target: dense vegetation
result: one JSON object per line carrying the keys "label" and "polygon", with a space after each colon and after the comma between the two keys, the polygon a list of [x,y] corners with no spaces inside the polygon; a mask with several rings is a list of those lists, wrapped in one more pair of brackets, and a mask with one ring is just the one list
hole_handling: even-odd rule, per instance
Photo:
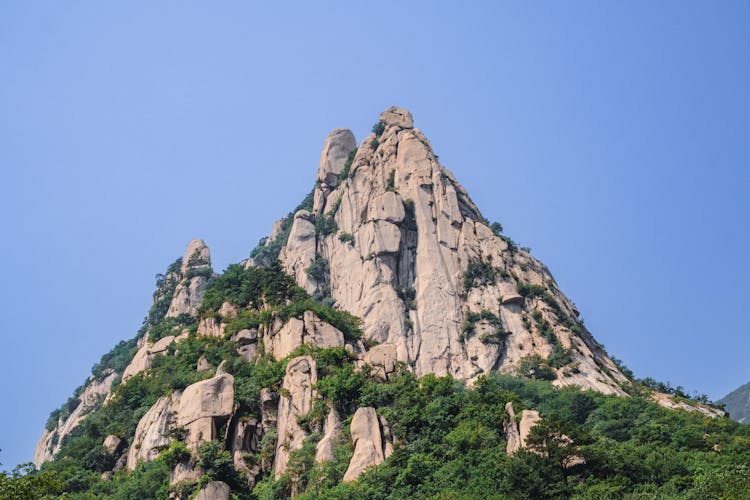
{"label": "dense vegetation", "polygon": [[[322,498],[372,499],[387,498],[623,498],[745,498],[750,487],[750,428],[724,418],[709,419],[698,414],[663,409],[648,399],[648,383],[635,387],[633,397],[623,398],[569,388],[559,390],[543,379],[554,380],[555,357],[523,360],[519,378],[496,373],[479,378],[470,390],[450,377],[416,377],[402,366],[385,381],[372,376],[368,367],[355,368],[354,356],[344,348],[318,349],[303,344],[282,361],[264,354],[252,365],[239,356],[230,337],[239,330],[303,315],[309,309],[353,340],[361,335],[359,319],[313,299],[276,265],[265,268],[248,268],[236,264],[211,280],[198,315],[203,318],[217,317],[225,301],[238,307],[238,316],[228,320],[225,338],[198,337],[194,321],[187,338],[154,360],[152,368],[117,386],[111,399],[91,414],[64,441],[58,457],[38,471],[22,467],[13,472],[0,474],[0,498],[168,498],[170,468],[189,456],[206,471],[199,483],[179,486],[184,494],[213,479],[229,483],[237,498],[275,499],[289,497],[293,490],[303,499]],[[259,417],[261,388],[279,391],[288,361],[297,355],[313,355],[317,365],[316,401],[310,412],[297,421],[310,434],[301,448],[292,452],[286,473],[277,481],[267,468],[251,493],[220,441],[204,443],[194,456],[177,440],[154,462],[140,464],[134,472],[120,470],[105,480],[101,474],[113,470],[116,457],[103,450],[104,437],[113,433],[129,444],[139,420],[159,398],[214,374],[214,370],[196,371],[198,360],[203,357],[214,367],[222,363],[235,378],[235,404],[241,415]],[[369,470],[353,483],[341,483],[353,451],[348,432],[356,408],[370,406],[390,422],[395,438],[393,454],[381,465]],[[503,426],[507,402],[512,402],[518,415],[524,409],[538,409],[544,420],[531,431],[528,448],[508,457]],[[335,406],[343,420],[344,432],[334,447],[335,460],[315,464],[315,449],[328,410]],[[489,311],[467,314],[464,335],[474,335],[480,322],[495,331],[482,340],[501,343],[504,334],[499,318]],[[134,352],[134,342],[120,343],[93,368],[99,374],[110,368],[120,373]],[[476,263],[466,277],[469,288],[495,278],[496,269]],[[270,463],[276,438],[271,432],[264,437],[254,463]],[[146,320],[146,328],[174,327],[159,308]],[[518,287],[526,297],[545,297],[545,287]],[[172,288],[168,278],[164,277],[154,305]],[[541,315],[532,317],[545,337],[546,325]],[[61,411],[73,411],[77,398],[72,398]],[[413,290],[403,289],[403,299],[413,301]]]}

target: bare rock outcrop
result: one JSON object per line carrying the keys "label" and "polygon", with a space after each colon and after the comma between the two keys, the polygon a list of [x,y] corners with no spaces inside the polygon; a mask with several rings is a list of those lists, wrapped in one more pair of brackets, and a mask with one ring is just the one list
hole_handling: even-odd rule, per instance
{"label": "bare rock outcrop", "polygon": [[172,397],[166,396],[159,399],[146,413],[141,419],[138,424],[127,455],[127,470],[134,470],[139,462],[150,462],[157,458],[162,448],[168,446],[170,442],[169,431],[172,427],[174,401]]}
{"label": "bare rock outcrop", "polygon": [[316,452],[315,461],[318,462],[335,459],[334,450],[335,441],[342,435],[342,425],[339,414],[335,408],[331,408],[325,420],[323,432],[323,437],[316,446]]}
{"label": "bare rock outcrop", "polygon": [[81,393],[77,397],[78,403],[74,410],[65,418],[59,418],[56,427],[51,430],[45,430],[36,447],[34,455],[34,463],[37,468],[46,462],[52,460],[60,449],[64,438],[72,432],[82,421],[90,413],[110,394],[112,383],[118,375],[110,369],[100,377],[90,377]]}
{"label": "bare rock outcrop", "polygon": [[231,489],[226,483],[219,481],[212,481],[204,486],[198,493],[194,500],[229,500]]}
{"label": "bare rock outcrop", "polygon": [[[488,224],[452,173],[440,164],[425,136],[415,127],[409,110],[391,107],[380,115],[380,126],[360,143],[345,177],[331,159],[331,140],[327,140],[322,153],[312,212],[303,210],[296,213],[288,241],[278,256],[287,272],[310,293],[329,293],[339,307],[363,319],[364,338],[395,350],[395,358],[421,376],[429,373],[452,376],[470,382],[494,369],[513,374],[528,356],[537,355],[544,359],[564,349],[571,362],[556,371],[556,386],[574,385],[610,394],[626,395],[620,384],[628,381],[583,325],[573,304],[559,291],[547,267]],[[328,272],[323,284],[310,277],[307,271],[313,261]],[[315,234],[315,226],[322,216],[335,223],[333,232]],[[286,334],[299,336],[299,325],[289,325]],[[335,156],[340,163],[349,142]],[[350,137],[339,130],[330,137]]]}
{"label": "bare rock outcrop", "polygon": [[187,431],[185,442],[191,450],[195,451],[202,442],[218,438],[217,429],[228,420],[232,413],[234,404],[234,378],[231,374],[221,373],[221,366],[214,377],[191,385],[184,389],[180,397],[176,412],[176,425]]}
{"label": "bare rock outcrop", "polygon": [[316,364],[313,358],[309,356],[300,356],[291,360],[287,366],[278,407],[278,436],[274,466],[275,476],[278,479],[286,469],[290,452],[300,448],[307,434],[297,423],[297,418],[311,412],[314,394],[313,386],[317,381]]}
{"label": "bare rock outcrop", "polygon": [[[350,433],[355,449],[348,468],[342,481],[349,482],[356,480],[365,469],[384,462],[388,451],[392,451],[392,445],[384,437],[381,421],[378,417],[373,407],[360,408],[356,411],[352,420]],[[388,425],[388,433],[390,429]]]}
{"label": "bare rock outcrop", "polygon": [[202,302],[207,282],[211,272],[211,266],[210,251],[203,240],[195,239],[189,243],[184,256],[180,272],[182,278],[175,288],[173,299],[166,315],[168,317],[177,317],[184,313],[195,317],[198,308]]}
{"label": "bare rock outcrop", "polygon": [[321,348],[342,347],[345,343],[343,333],[331,325],[322,321],[311,311],[306,311],[301,319],[293,317],[284,322],[279,318],[273,323],[264,339],[265,351],[274,355],[277,360],[283,359],[304,343]]}
{"label": "bare rock outcrop", "polygon": [[520,435],[518,423],[516,420],[516,416],[512,402],[508,402],[505,407],[506,415],[503,424],[504,433],[506,442],[506,454],[511,455],[515,454],[518,450],[522,448],[522,443]]}

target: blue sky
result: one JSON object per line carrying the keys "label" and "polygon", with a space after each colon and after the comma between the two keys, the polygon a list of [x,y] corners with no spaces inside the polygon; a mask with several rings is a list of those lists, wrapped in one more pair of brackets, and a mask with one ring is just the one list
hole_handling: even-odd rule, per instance
{"label": "blue sky", "polygon": [[217,270],[242,259],[278,218],[289,211],[312,187],[322,140],[333,127],[349,127],[362,140],[383,109],[392,104],[408,107],[444,162],[465,186],[488,219],[502,221],[507,233],[549,266],[563,290],[576,302],[595,337],[637,373],[719,397],[750,379],[750,330],[744,317],[750,297],[747,258],[750,253],[750,9],[746,2],[471,2],[285,2],[25,2],[0,2],[0,167],[2,171],[0,273],[1,352],[0,462],[5,468],[30,459],[49,412],[60,405],[87,376],[92,365],[119,340],[134,336],[149,306],[155,278],[197,236],[208,241]]}

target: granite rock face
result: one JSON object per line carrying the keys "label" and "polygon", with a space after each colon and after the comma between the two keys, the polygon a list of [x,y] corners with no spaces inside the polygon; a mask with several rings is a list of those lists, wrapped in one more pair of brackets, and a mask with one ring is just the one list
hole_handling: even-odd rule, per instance
{"label": "granite rock face", "polygon": [[313,386],[317,381],[317,373],[315,360],[309,356],[300,356],[291,360],[287,366],[282,388],[282,395],[279,400],[278,408],[277,427],[278,437],[274,465],[275,477],[278,479],[286,469],[289,457],[289,453],[301,447],[307,434],[299,425],[297,418],[306,415],[312,408],[314,396]]}
{"label": "granite rock face", "polygon": [[90,377],[83,390],[77,398],[78,402],[76,408],[66,417],[59,418],[55,427],[51,430],[45,430],[36,447],[33,462],[37,468],[45,462],[52,460],[60,450],[63,440],[67,436],[110,394],[111,386],[117,375],[110,370],[106,372],[100,377]]}
{"label": "granite rock face", "polygon": [[[330,296],[339,307],[363,319],[366,340],[378,344],[379,353],[365,355],[381,377],[398,361],[418,374],[451,375],[468,383],[493,369],[514,374],[531,355],[546,360],[554,353],[567,361],[554,366],[557,386],[575,385],[609,394],[625,394],[620,385],[628,380],[584,327],[573,304],[561,293],[547,267],[488,224],[452,173],[440,164],[425,136],[415,126],[410,112],[393,106],[381,114],[379,130],[361,141],[345,178],[337,166],[352,143],[349,132],[338,129],[330,134],[322,151],[312,211],[302,210],[295,214],[291,232],[279,255],[285,269],[307,292]],[[314,262],[327,272],[324,279],[310,277],[309,267]],[[334,221],[334,232],[315,229],[321,218]],[[290,325],[287,334],[299,336],[299,325]]]}

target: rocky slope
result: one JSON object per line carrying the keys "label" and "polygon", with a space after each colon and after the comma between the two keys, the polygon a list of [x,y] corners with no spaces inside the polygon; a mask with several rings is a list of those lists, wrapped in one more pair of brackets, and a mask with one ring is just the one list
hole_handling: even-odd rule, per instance
{"label": "rocky slope", "polygon": [[718,401],[718,403],[724,404],[726,409],[732,419],[742,423],[750,423],[750,383],[747,383],[728,394]]}
{"label": "rocky slope", "polygon": [[[413,126],[412,116],[405,109],[391,108],[381,115],[378,128],[356,148],[352,132],[342,129],[334,130],[325,141],[311,207],[291,214],[291,230],[278,255],[285,268],[308,293],[331,297],[338,307],[362,318],[366,340],[393,347],[393,361],[403,362],[418,375],[433,373],[470,381],[493,370],[512,372],[539,356],[555,374],[557,385],[573,385],[613,394],[625,394],[620,385],[628,381],[584,327],[573,304],[562,294],[546,267],[491,226],[450,171],[440,165],[426,137]],[[278,244],[276,233],[265,244]],[[248,267],[259,263],[251,258]]]}
{"label": "rocky slope", "polygon": [[[33,457],[37,468],[67,455],[107,481],[154,464],[168,468],[171,497],[226,498],[235,493],[284,485],[284,494],[296,495],[306,490],[311,470],[338,463],[317,479],[352,483],[373,466],[386,463],[411,437],[400,413],[386,414],[398,387],[423,387],[460,381],[470,387],[491,385],[497,372],[550,381],[556,386],[592,390],[603,395],[626,397],[639,391],[585,328],[574,305],[561,293],[548,269],[482,216],[466,192],[437,158],[407,110],[390,107],[358,148],[350,130],[336,129],[326,138],[313,192],[296,210],[274,225],[273,233],[252,252],[250,259],[217,275],[212,272],[209,249],[201,239],[190,242],[184,256],[158,278],[153,304],[137,338],[105,356],[83,388],[49,422]],[[517,398],[492,404],[508,457],[534,444],[534,427],[545,421],[542,414]],[[692,406],[663,394],[649,396],[662,405],[717,416],[721,413],[705,405]],[[571,454],[565,467],[581,466],[583,459]],[[558,435],[572,449],[574,440],[567,433]]]}

